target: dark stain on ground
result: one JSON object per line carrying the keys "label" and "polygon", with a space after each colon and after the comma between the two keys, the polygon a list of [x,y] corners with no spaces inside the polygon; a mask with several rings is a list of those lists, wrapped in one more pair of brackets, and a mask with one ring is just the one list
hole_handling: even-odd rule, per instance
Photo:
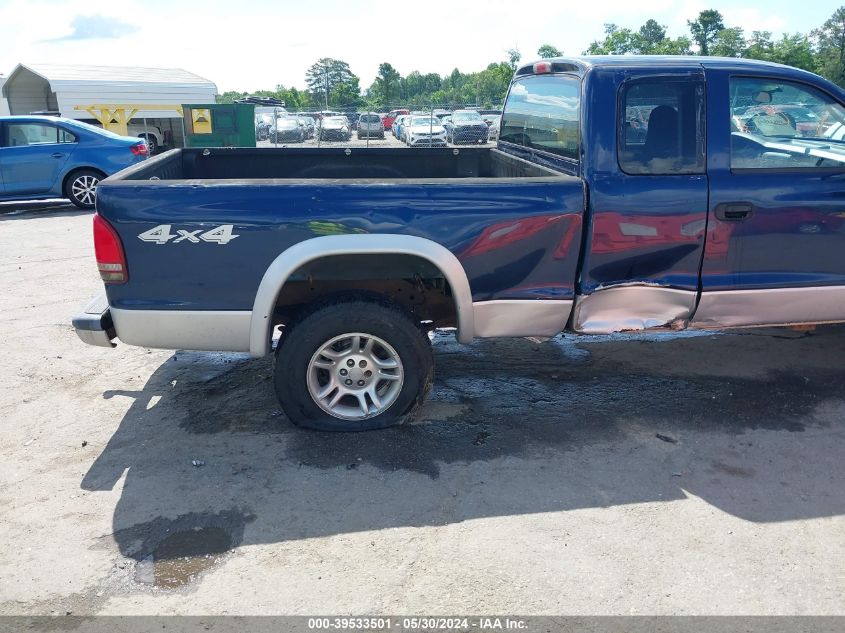
{"label": "dark stain on ground", "polygon": [[158,587],[172,589],[188,584],[200,574],[213,566],[221,556],[232,548],[232,535],[226,530],[219,527],[200,527],[188,531],[176,532],[164,538],[152,553],[154,574],[154,584]]}
{"label": "dark stain on ground", "polygon": [[748,469],[737,466],[727,464],[720,461],[712,461],[712,467],[717,471],[728,474],[735,477],[750,478],[755,474],[753,469]]}
{"label": "dark stain on ground", "polygon": [[[187,513],[172,519],[161,517],[114,531],[113,539],[120,544],[122,553],[138,561],[139,582],[149,582],[160,588],[175,588],[185,585],[213,566],[224,555],[241,544],[245,526],[255,520],[255,515],[239,509],[233,509],[214,513]],[[152,578],[146,579],[142,576],[151,571]]]}

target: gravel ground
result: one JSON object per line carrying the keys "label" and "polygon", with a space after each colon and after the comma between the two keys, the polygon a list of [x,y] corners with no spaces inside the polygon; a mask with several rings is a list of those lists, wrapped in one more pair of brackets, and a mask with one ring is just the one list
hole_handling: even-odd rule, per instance
{"label": "gravel ground", "polygon": [[119,345],[115,351],[84,346],[71,330],[70,317],[101,289],[90,245],[90,214],[49,203],[0,206],[1,421],[0,487],[0,614],[313,614],[317,613],[724,614],[845,614],[845,401],[842,388],[845,326],[801,333],[779,330],[640,337],[560,337],[541,345],[522,340],[481,341],[464,348],[445,332],[435,337],[436,386],[418,421],[402,428],[349,436],[300,431],[285,419],[273,397],[269,362],[240,355],[147,350]]}

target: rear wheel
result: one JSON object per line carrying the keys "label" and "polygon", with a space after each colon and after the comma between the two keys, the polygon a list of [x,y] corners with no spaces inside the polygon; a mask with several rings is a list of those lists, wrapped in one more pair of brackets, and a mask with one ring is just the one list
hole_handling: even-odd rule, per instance
{"label": "rear wheel", "polygon": [[278,398],[289,419],[298,426],[325,431],[359,431],[383,428],[400,424],[412,417],[430,390],[433,378],[433,358],[429,340],[413,317],[396,307],[369,301],[351,300],[329,304],[315,311],[285,330],[277,351],[274,381]]}
{"label": "rear wheel", "polygon": [[89,209],[94,208],[95,200],[96,186],[103,177],[103,174],[94,170],[83,169],[72,173],[67,179],[65,185],[65,196],[71,200],[78,207],[84,209]]}
{"label": "rear wheel", "polygon": [[154,155],[158,149],[158,145],[156,140],[154,136],[150,135],[141,135],[140,138],[144,139],[146,143],[148,148],[148,152],[150,156]]}

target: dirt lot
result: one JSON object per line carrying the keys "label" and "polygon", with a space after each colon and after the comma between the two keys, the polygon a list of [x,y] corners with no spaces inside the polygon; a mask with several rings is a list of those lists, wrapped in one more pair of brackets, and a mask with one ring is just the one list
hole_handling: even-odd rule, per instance
{"label": "dirt lot", "polygon": [[0,614],[187,613],[272,614],[358,613],[683,614],[845,614],[845,396],[845,327],[827,327],[812,333],[765,331],[689,336],[602,339],[561,337],[540,346],[523,340],[481,342],[462,348],[444,333],[435,339],[438,381],[418,423],[394,430],[356,435],[327,435],[295,429],[286,421],[272,395],[269,362],[238,355],[86,347],[74,336],[69,319],[100,287],[90,243],[90,215],[62,205],[0,205],[1,420],[0,489]]}

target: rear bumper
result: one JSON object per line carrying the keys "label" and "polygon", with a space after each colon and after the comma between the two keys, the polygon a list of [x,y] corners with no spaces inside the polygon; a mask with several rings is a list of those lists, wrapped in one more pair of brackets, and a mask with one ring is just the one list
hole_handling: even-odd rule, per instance
{"label": "rear bumper", "polygon": [[81,313],[76,315],[72,321],[74,329],[81,340],[87,344],[97,346],[111,348],[116,346],[111,341],[116,337],[115,330],[106,296],[102,294],[91,300]]}

